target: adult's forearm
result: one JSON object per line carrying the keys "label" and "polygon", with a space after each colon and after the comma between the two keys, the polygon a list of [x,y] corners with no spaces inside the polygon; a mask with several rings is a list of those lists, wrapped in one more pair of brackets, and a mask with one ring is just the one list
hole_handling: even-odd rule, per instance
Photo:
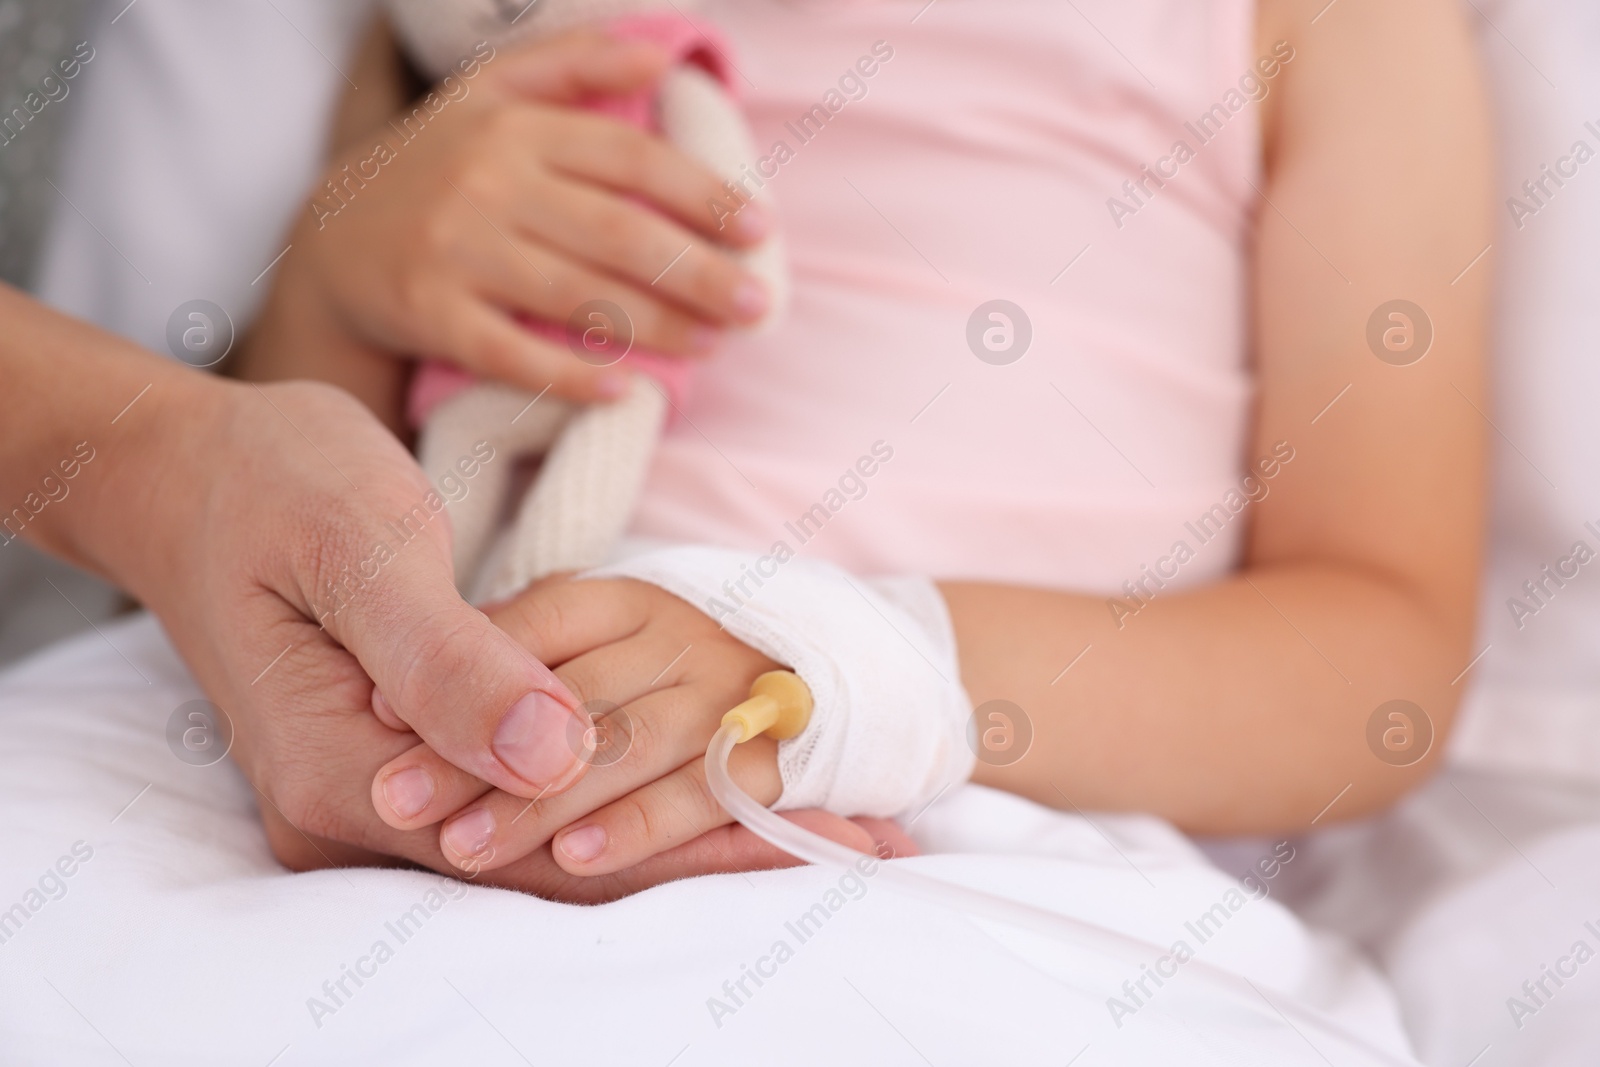
{"label": "adult's forearm", "polygon": [[157,461],[161,429],[180,412],[191,418],[203,405],[208,378],[115,336],[54,311],[14,290],[0,285],[0,394],[8,403],[0,425],[0,553],[18,537],[130,588],[138,584],[130,572],[161,547],[140,539],[135,518],[155,503],[164,472]]}
{"label": "adult's forearm", "polygon": [[[1460,691],[1454,680],[1469,659],[1470,620],[1441,620],[1418,600],[1384,578],[1337,566],[1299,565],[1254,569],[1198,590],[1161,594],[1119,625],[1103,599],[1042,590],[973,583],[943,583],[957,633],[964,681],[975,705],[1003,699],[1021,708],[1034,734],[1030,752],[1007,766],[1004,751],[981,757],[974,780],[1060,808],[1151,811],[1192,832],[1239,833],[1301,829],[1381,809],[1421,778],[1438,755]],[[1425,711],[1435,733],[1428,757],[1402,767],[1417,748],[1381,759],[1369,744],[1368,721],[1379,706],[1395,698],[1410,701]]]}

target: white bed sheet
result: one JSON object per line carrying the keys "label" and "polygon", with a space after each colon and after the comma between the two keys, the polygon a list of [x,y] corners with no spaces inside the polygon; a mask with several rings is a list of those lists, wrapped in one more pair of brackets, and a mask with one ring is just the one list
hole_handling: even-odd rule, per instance
{"label": "white bed sheet", "polygon": [[[7,1064],[565,1063],[690,1064],[1065,1064],[1223,1064],[1364,1063],[1319,1034],[1291,1028],[1266,1008],[1242,1012],[1181,971],[1116,1026],[1106,996],[1139,971],[1045,939],[974,921],[873,885],[829,900],[840,874],[815,868],[682,880],[603,907],[568,906],[416,872],[358,869],[290,875],[273,861],[259,827],[252,791],[229,761],[200,769],[177,760],[165,741],[169,717],[200,694],[153,621],[143,616],[55,647],[0,676],[0,819],[7,828],[0,879],[0,1058]],[[1245,973],[1275,1001],[1294,994],[1402,1053],[1406,1044],[1388,987],[1337,941],[1314,934],[1267,895],[1245,902],[1201,944],[1184,928],[1239,886],[1157,819],[1066,816],[1006,795],[970,786],[926,812],[914,827],[924,847],[946,853],[907,862],[1166,944],[1186,938],[1200,959]],[[722,990],[781,941],[794,955],[761,965],[773,975],[738,1005]],[[368,977],[337,1004],[322,987],[367,957]],[[792,925],[816,903],[839,905],[801,941]],[[392,924],[420,902],[428,913],[401,940]],[[73,873],[30,895],[65,856]],[[712,996],[736,1011],[712,1013]]]}
{"label": "white bed sheet", "polygon": [[1457,769],[1439,776],[1380,818],[1327,831],[1299,844],[1299,856],[1280,887],[1279,898],[1318,927],[1341,930],[1370,952],[1397,988],[1406,1024],[1421,1059],[1439,1067],[1589,1067],[1600,1059],[1600,788],[1581,780]]}

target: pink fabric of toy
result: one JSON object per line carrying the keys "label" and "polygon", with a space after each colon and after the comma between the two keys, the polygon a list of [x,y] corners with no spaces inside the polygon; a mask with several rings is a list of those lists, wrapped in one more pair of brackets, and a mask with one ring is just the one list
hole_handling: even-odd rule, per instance
{"label": "pink fabric of toy", "polygon": [[[606,24],[606,32],[620,39],[647,41],[662,47],[677,63],[694,63],[716,79],[731,96],[738,97],[726,57],[727,44],[713,28],[701,25],[677,14],[653,13],[618,18]],[[420,427],[434,408],[473,383],[474,377],[456,366],[430,360],[419,369],[411,388],[407,411],[413,424]],[[635,347],[623,357],[623,364],[660,382],[674,406],[682,405],[687,390],[690,371],[689,362]],[[659,134],[656,118],[656,88],[652,86],[632,95],[597,98],[584,104],[585,108]],[[519,316],[519,321],[529,330],[564,346],[568,340],[565,326]]]}

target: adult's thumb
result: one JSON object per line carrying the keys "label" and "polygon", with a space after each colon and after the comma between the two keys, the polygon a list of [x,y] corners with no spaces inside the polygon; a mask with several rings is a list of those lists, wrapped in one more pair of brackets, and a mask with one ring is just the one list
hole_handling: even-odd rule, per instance
{"label": "adult's thumb", "polygon": [[439,540],[420,531],[408,542],[409,520],[386,524],[387,544],[395,545],[371,582],[322,620],[332,636],[353,654],[375,684],[374,706],[383,705],[442,757],[469,774],[515,795],[532,798],[562,791],[576,782],[588,765],[582,757],[590,723],[575,699],[548,668],[459,596],[453,584],[449,559]]}

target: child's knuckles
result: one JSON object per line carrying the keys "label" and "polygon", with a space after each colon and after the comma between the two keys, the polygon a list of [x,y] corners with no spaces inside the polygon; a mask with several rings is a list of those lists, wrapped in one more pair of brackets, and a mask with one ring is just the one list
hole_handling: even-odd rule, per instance
{"label": "child's knuckles", "polygon": [[589,245],[598,251],[599,258],[614,262],[631,263],[644,270],[650,257],[650,241],[647,228],[636,211],[619,202],[604,209],[592,212],[588,224]]}
{"label": "child's knuckles", "polygon": [[603,166],[614,182],[625,187],[644,187],[651,183],[652,177],[664,162],[665,151],[651,138],[639,131],[618,125],[606,127],[609,134],[595,143],[603,151]]}
{"label": "child's knuckles", "polygon": [[525,381],[532,375],[538,375],[548,370],[549,356],[535,343],[522,341],[513,332],[487,331],[477,341],[472,358],[475,370],[483,377],[495,380]]}
{"label": "child's knuckles", "polygon": [[661,788],[669,793],[671,803],[696,831],[705,831],[725,823],[728,819],[721,806],[711,791],[701,763],[697,761],[661,783]]}
{"label": "child's knuckles", "polygon": [[484,135],[473,139],[473,143],[484,147],[484,159],[497,160],[508,146],[521,146],[540,143],[540,139],[549,132],[549,123],[541,108],[517,102],[505,102],[486,113],[483,118]]}
{"label": "child's knuckles", "polygon": [[[536,658],[545,660],[542,650],[549,646],[556,636],[566,632],[568,621],[559,591],[561,585],[545,586],[541,585],[529,588],[494,615],[493,621],[507,631],[510,636]],[[595,694],[581,694],[573,692],[580,702],[591,698]],[[558,676],[571,687],[567,678],[557,671]]]}
{"label": "child's knuckles", "polygon": [[[424,263],[452,260],[465,230],[469,205],[460,203],[456,193],[462,182],[472,183],[462,174],[445,178],[456,188],[448,193],[454,200],[444,202],[428,211],[418,220],[416,235],[418,261]],[[418,313],[423,312],[432,290],[432,276],[426,271],[414,270],[407,273],[407,284],[403,289],[403,301],[408,310]]]}
{"label": "child's knuckles", "polygon": [[661,797],[636,793],[614,803],[604,822],[610,842],[609,850],[618,850],[631,855],[646,855],[663,850],[685,836],[683,821]]}
{"label": "child's knuckles", "polygon": [[515,192],[513,174],[509,164],[498,152],[486,153],[467,159],[452,178],[454,189],[451,196],[458,202],[465,200],[457,214],[459,220],[469,223],[476,219],[481,226],[480,212],[492,218],[500,214],[506,205],[513,202]]}
{"label": "child's knuckles", "polygon": [[[414,331],[433,317],[439,304],[438,293],[439,284],[429,271],[418,269],[406,269],[398,275],[393,284],[393,293],[395,317],[400,324]],[[449,240],[444,223],[431,220],[421,224],[415,247],[408,255],[413,264],[425,262],[437,254],[433,244]]]}
{"label": "child's knuckles", "polygon": [[693,838],[726,822],[726,817],[700,774],[688,773],[674,775],[658,781],[653,788],[639,791],[618,803],[609,824],[616,828],[613,836],[625,850],[641,857],[661,851]]}
{"label": "child's knuckles", "polygon": [[626,736],[619,738],[627,748],[615,762],[615,769],[634,774],[660,775],[667,764],[672,763],[672,747],[678,733],[666,727],[654,716],[629,712],[622,718],[620,724],[625,724]]}
{"label": "child's knuckles", "polygon": [[[598,297],[612,298],[618,295],[612,287],[601,282],[593,276],[579,270],[565,269],[556,272],[549,285],[544,286],[539,301],[553,317],[564,321],[583,304]],[[631,309],[625,309],[630,318],[634,315]]]}

